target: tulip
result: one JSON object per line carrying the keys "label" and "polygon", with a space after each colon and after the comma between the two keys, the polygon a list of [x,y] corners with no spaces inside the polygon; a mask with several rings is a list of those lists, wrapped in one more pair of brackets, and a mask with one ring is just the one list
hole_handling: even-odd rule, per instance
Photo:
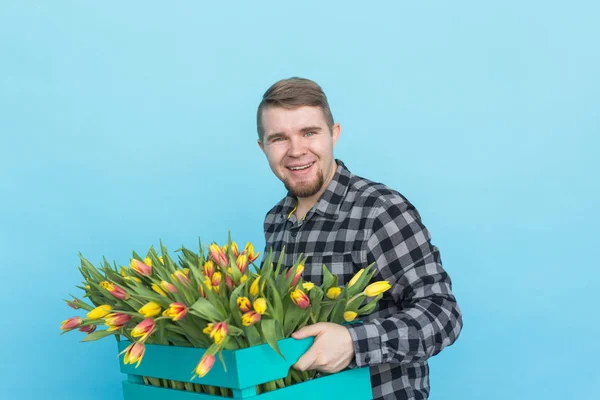
{"label": "tulip", "polygon": [[220,344],[224,340],[228,333],[228,326],[226,322],[220,322],[216,323],[209,323],[205,329],[204,328],[202,333],[209,334],[210,338],[213,338],[215,344]]}
{"label": "tulip", "polygon": [[208,279],[212,279],[212,277],[215,271],[215,267],[213,262],[212,260],[208,260],[203,266],[203,270],[204,276],[210,278]]}
{"label": "tulip", "polygon": [[88,325],[84,326],[80,326],[78,330],[85,333],[89,334],[95,331],[96,329],[96,325]]}
{"label": "tulip", "polygon": [[249,242],[248,242],[245,247],[244,252],[247,254],[249,262],[250,263],[254,262],[258,257],[260,254],[260,252],[259,252],[255,254],[253,245]]}
{"label": "tulip", "polygon": [[65,300],[65,301],[69,307],[70,307],[73,309],[77,309],[81,308],[81,301],[77,299],[73,299],[75,300],[69,301]]}
{"label": "tulip", "polygon": [[136,259],[132,259],[130,264],[132,269],[139,274],[143,276],[149,276],[152,274],[152,270],[151,261],[149,265],[147,262],[151,260],[147,257],[146,259],[146,263],[143,262]]}
{"label": "tulip", "polygon": [[235,285],[232,279],[227,275],[225,275],[225,280],[226,286],[232,289],[233,289]]}
{"label": "tulip", "polygon": [[116,298],[121,300],[125,300],[129,298],[129,296],[127,292],[122,288],[118,286],[107,281],[102,281],[100,284],[101,287],[105,289],[112,295]]}
{"label": "tulip", "polygon": [[168,316],[170,318],[174,321],[177,321],[185,317],[187,313],[187,308],[184,303],[176,302],[175,303],[171,303],[169,307],[163,313],[164,316]]}
{"label": "tulip", "polygon": [[146,318],[131,330],[131,335],[134,337],[140,337],[139,342],[143,342],[152,334],[155,329],[155,321],[151,318]]}
{"label": "tulip", "polygon": [[341,293],[342,289],[338,287],[332,287],[329,289],[328,290],[326,295],[328,298],[333,300],[338,298]]}
{"label": "tulip", "polygon": [[151,286],[152,290],[153,290],[160,295],[164,297],[167,297],[167,293],[156,284],[153,283]]}
{"label": "tulip", "polygon": [[246,272],[248,265],[248,258],[246,254],[242,254],[238,256],[236,260],[236,264],[241,273],[243,274]]}
{"label": "tulip", "polygon": [[120,269],[120,274],[122,277],[126,277],[128,272],[129,272],[129,267],[125,266],[122,266]]}
{"label": "tulip", "polygon": [[240,283],[244,283],[248,278],[247,275],[242,275],[242,277],[240,279]]}
{"label": "tulip", "polygon": [[136,277],[133,277],[127,276],[123,278],[125,279],[123,280],[130,280],[140,283],[142,282],[140,278]]}
{"label": "tulip", "polygon": [[348,287],[352,287],[358,280],[360,278],[364,271],[364,267],[363,269],[359,270],[349,282],[348,285]]}
{"label": "tulip", "polygon": [[[211,369],[213,366],[215,362],[215,356],[211,354],[205,353],[198,364],[195,370],[196,375],[201,378],[205,376]],[[195,376],[191,378],[193,379]]]}
{"label": "tulip", "polygon": [[184,273],[187,278],[189,278],[190,274],[190,269],[188,268],[183,268],[182,272]]}
{"label": "tulip", "polygon": [[131,316],[127,314],[116,312],[118,313],[110,313],[104,317],[105,323],[108,327],[108,331],[113,331],[118,330],[122,328],[131,320]]}
{"label": "tulip", "polygon": [[266,299],[264,298],[259,298],[254,301],[253,307],[256,312],[262,315],[266,312],[267,306]]}
{"label": "tulip", "polygon": [[239,306],[240,311],[244,313],[250,311],[251,307],[251,303],[249,299],[247,297],[241,296],[243,297],[238,297],[237,302],[238,308]]}
{"label": "tulip", "polygon": [[236,258],[240,255],[239,249],[237,244],[236,242],[232,242],[231,251],[232,255]]}
{"label": "tulip", "polygon": [[160,286],[166,291],[173,293],[177,293],[177,289],[176,288],[173,284],[163,280],[162,282],[161,280]]}
{"label": "tulip", "polygon": [[122,352],[118,355],[125,353],[124,360],[123,359],[124,364],[133,364],[137,362],[136,369],[142,361],[145,351],[145,345],[141,342],[135,342],[131,344]]}
{"label": "tulip", "polygon": [[222,248],[221,248],[216,244],[211,244],[209,248],[209,253],[214,262],[222,268],[226,267],[228,263],[228,260],[226,255]]}
{"label": "tulip", "polygon": [[312,282],[304,282],[302,285],[304,290],[306,290],[306,292],[308,292],[316,285]]}
{"label": "tulip", "polygon": [[189,286],[191,283],[190,279],[186,275],[183,271],[179,270],[177,270],[172,274],[171,275],[174,280],[176,279],[180,281],[183,284],[187,286]]}
{"label": "tulip", "polygon": [[[302,274],[304,269],[304,265],[303,264],[299,264],[296,269],[296,271],[293,279],[291,283],[291,286],[295,286]],[[293,267],[289,269],[286,274],[286,279],[288,279],[291,273],[294,269]]]}
{"label": "tulip", "polygon": [[112,309],[113,308],[109,305],[104,304],[106,305],[101,305],[95,308],[91,311],[87,313],[87,318],[93,320],[95,320],[103,318],[108,314],[109,314]]}
{"label": "tulip", "polygon": [[250,290],[250,294],[253,296],[257,296],[259,293],[259,282],[261,278],[260,276],[258,277],[257,277],[251,285]]}
{"label": "tulip", "polygon": [[304,309],[308,308],[310,304],[310,301],[307,295],[300,289],[295,289],[290,295],[291,298],[293,302],[301,308]]}
{"label": "tulip", "polygon": [[363,293],[368,297],[374,297],[390,289],[391,287],[390,283],[387,281],[378,281],[367,286],[364,291]]}
{"label": "tulip", "polygon": [[160,263],[164,265],[164,261],[163,256],[159,256],[158,258],[159,258]]}
{"label": "tulip", "polygon": [[250,311],[242,315],[242,323],[244,326],[248,326],[252,325],[261,320],[261,315],[258,313],[254,311]]}
{"label": "tulip", "polygon": [[354,320],[356,318],[357,314],[356,312],[350,311],[345,311],[343,315],[344,319],[346,322],[350,322]]}
{"label": "tulip", "polygon": [[72,317],[63,321],[61,325],[60,329],[64,331],[69,331],[73,329],[78,328],[83,322],[82,318],[78,317]]}
{"label": "tulip", "polygon": [[150,266],[152,266],[152,262],[150,257],[146,257],[144,260],[144,263]]}
{"label": "tulip", "polygon": [[161,309],[160,305],[155,302],[151,301],[142,306],[138,311],[141,314],[146,318],[154,317],[155,316],[161,313]]}

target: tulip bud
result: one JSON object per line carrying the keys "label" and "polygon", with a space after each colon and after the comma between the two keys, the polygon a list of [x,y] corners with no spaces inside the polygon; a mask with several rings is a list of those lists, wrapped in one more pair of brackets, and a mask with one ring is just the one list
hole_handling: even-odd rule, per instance
{"label": "tulip bud", "polygon": [[261,297],[261,298],[256,299],[254,302],[253,307],[256,312],[262,315],[266,312],[267,306],[266,299]]}
{"label": "tulip bud", "polygon": [[209,323],[205,329],[203,329],[203,333],[207,334],[213,339],[215,344],[220,344],[224,340],[228,333],[228,326],[226,322],[220,322],[218,323]]}
{"label": "tulip bud", "polygon": [[[132,269],[139,274],[143,276],[149,276],[152,274],[152,270],[151,263],[149,264],[143,262],[136,259],[132,259],[130,264],[131,268]],[[146,258],[146,262],[151,260],[148,258]]]}
{"label": "tulip bud", "polygon": [[179,280],[179,282],[187,286],[188,286],[192,283],[191,282],[187,275],[181,270],[177,270],[171,275],[174,281],[175,280]]}
{"label": "tulip bud", "polygon": [[345,311],[343,315],[344,319],[346,322],[350,322],[354,320],[356,318],[357,314],[356,312],[350,311]]}
{"label": "tulip bud", "polygon": [[[304,264],[299,264],[296,268],[296,273],[295,271],[294,277],[291,283],[292,287],[296,285],[303,272],[304,268]],[[292,267],[287,271],[286,275],[286,279],[289,279],[289,277],[291,273],[294,268]]]}
{"label": "tulip bud", "polygon": [[131,332],[132,337],[140,337],[139,341],[143,343],[153,332],[155,329],[155,321],[151,318],[146,318],[133,328]]}
{"label": "tulip bud", "polygon": [[249,326],[254,324],[261,320],[261,315],[258,313],[254,311],[250,311],[242,315],[242,324],[245,326]]}
{"label": "tulip bud", "polygon": [[142,306],[138,311],[141,314],[146,318],[154,317],[155,316],[161,313],[161,309],[160,305],[155,302],[151,301]]}
{"label": "tulip bud", "polygon": [[222,268],[225,268],[228,264],[228,260],[226,255],[222,248],[221,248],[216,244],[211,244],[209,248],[209,253],[214,262]]}
{"label": "tulip bud", "polygon": [[96,329],[96,325],[86,325],[84,326],[80,326],[78,330],[85,333],[89,334],[95,331]]}
{"label": "tulip bud", "polygon": [[260,252],[259,252],[255,254],[253,245],[249,242],[245,245],[244,253],[246,253],[248,257],[248,263],[252,263],[253,262],[257,259],[260,254]]}
{"label": "tulip bud", "polygon": [[261,278],[260,276],[256,278],[251,285],[250,290],[250,294],[253,296],[257,296],[259,293],[259,282]]}
{"label": "tulip bud", "polygon": [[242,277],[240,279],[240,283],[244,283],[248,278],[248,276],[246,275],[242,275]]}
{"label": "tulip bud", "polygon": [[125,353],[124,360],[123,359],[124,364],[133,364],[137,362],[136,369],[142,361],[145,351],[145,345],[141,342],[135,342],[131,344],[122,352],[118,355]]}
{"label": "tulip bud", "polygon": [[225,275],[225,280],[226,286],[232,289],[233,289],[235,285],[234,284],[233,280],[227,275]]}
{"label": "tulip bud", "polygon": [[326,296],[330,299],[334,300],[338,298],[341,293],[342,289],[338,287],[330,287],[332,288],[328,289]]}
{"label": "tulip bud", "polygon": [[118,330],[122,328],[131,320],[131,316],[127,314],[116,312],[118,313],[110,313],[104,317],[105,323],[108,327],[108,331],[113,331]]}
{"label": "tulip bud", "polygon": [[164,260],[163,256],[159,256],[158,258],[159,258],[160,263],[164,265]]}
{"label": "tulip bud", "polygon": [[109,305],[104,304],[106,305],[102,305],[95,308],[91,311],[87,313],[87,317],[88,319],[95,320],[103,318],[108,314],[109,314],[112,309],[113,308]]}
{"label": "tulip bud", "polygon": [[374,297],[390,289],[391,287],[390,283],[387,281],[378,281],[367,286],[364,291],[363,293],[368,297]]}
{"label": "tulip bud", "polygon": [[80,300],[76,299],[70,301],[65,300],[65,301],[69,307],[70,307],[73,309],[77,309],[81,308],[80,304],[81,304]]}
{"label": "tulip bud", "polygon": [[156,284],[153,283],[151,286],[152,290],[153,290],[160,295],[164,297],[167,297],[167,293]]}
{"label": "tulip bud", "polygon": [[316,285],[312,282],[304,282],[302,285],[304,290],[307,292],[308,292]]}
{"label": "tulip bud", "polygon": [[243,297],[238,297],[237,302],[238,308],[239,306],[240,311],[244,313],[250,311],[251,307],[251,303],[249,299],[247,297],[241,296]]}
{"label": "tulip bud", "polygon": [[170,318],[174,321],[177,321],[185,317],[187,313],[187,308],[184,303],[176,302],[175,303],[171,303],[169,307],[163,313],[164,316],[168,316]]}
{"label": "tulip bud", "polygon": [[232,254],[234,258],[237,258],[240,254],[238,246],[236,242],[232,242],[231,251]]}
{"label": "tulip bud", "polygon": [[60,329],[64,331],[69,331],[73,329],[78,328],[83,322],[82,318],[78,317],[72,317],[63,321],[61,325]]}
{"label": "tulip bud", "polygon": [[212,277],[215,271],[215,267],[213,262],[212,260],[208,260],[203,266],[203,270],[204,276],[210,278],[208,279],[212,279]]}
{"label": "tulip bud", "polygon": [[236,260],[236,264],[241,273],[244,274],[246,271],[248,264],[248,258],[246,254],[242,254],[238,256]]}
{"label": "tulip bud", "polygon": [[295,289],[290,295],[291,298],[294,303],[300,307],[300,308],[305,309],[309,307],[310,303],[309,297],[300,289]]}
{"label": "tulip bud", "polygon": [[349,282],[348,284],[348,288],[353,286],[358,280],[360,278],[364,271],[364,267],[363,269],[359,270]]}
{"label": "tulip bud", "polygon": [[122,288],[118,286],[107,281],[102,281],[100,284],[101,287],[105,289],[112,295],[116,298],[121,300],[125,300],[129,298],[129,296],[127,292]]}
{"label": "tulip bud", "polygon": [[[213,366],[215,362],[215,356],[211,354],[205,353],[198,364],[195,370],[196,375],[201,378],[205,376],[211,369]],[[191,378],[193,379],[195,376]]]}
{"label": "tulip bud", "polygon": [[173,284],[163,280],[164,281],[161,281],[160,285],[164,290],[172,293],[176,293],[178,292],[176,288]]}

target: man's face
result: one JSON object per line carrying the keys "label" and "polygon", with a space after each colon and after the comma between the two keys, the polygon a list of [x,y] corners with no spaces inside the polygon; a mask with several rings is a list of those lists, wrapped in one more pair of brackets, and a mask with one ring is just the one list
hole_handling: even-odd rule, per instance
{"label": "man's face", "polygon": [[267,157],[270,167],[274,173],[284,184],[287,190],[296,197],[303,198],[314,196],[324,189],[324,184],[328,184],[335,172],[335,164],[333,156],[333,150],[340,133],[340,124],[335,124],[331,133],[321,109],[317,107],[304,106],[296,109],[287,109],[279,107],[269,107],[262,111],[263,138],[259,145]]}

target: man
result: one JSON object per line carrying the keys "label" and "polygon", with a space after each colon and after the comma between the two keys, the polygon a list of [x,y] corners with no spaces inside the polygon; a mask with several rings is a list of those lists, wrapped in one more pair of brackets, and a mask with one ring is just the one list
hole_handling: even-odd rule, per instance
{"label": "man", "polygon": [[315,336],[314,344],[293,366],[299,370],[317,370],[325,372],[337,372],[349,366],[370,366],[373,399],[426,399],[430,393],[428,359],[455,341],[462,327],[462,317],[451,290],[451,280],[442,267],[438,249],[430,243],[430,236],[415,208],[399,193],[383,185],[352,174],[341,161],[334,159],[333,150],[341,132],[340,124],[334,122],[325,94],[315,82],[298,77],[276,82],[264,95],[257,112],[258,143],[265,155],[273,172],[285,185],[289,194],[267,213],[264,226],[267,249],[273,248],[275,260],[285,246],[284,265],[292,265],[301,252],[307,257],[303,278],[319,285],[322,281],[322,264],[326,265],[345,284],[362,268],[375,262],[377,272],[372,281],[386,280],[393,286],[380,301],[376,310],[361,323],[345,326],[329,323],[319,323],[305,327],[293,334],[296,339]]}

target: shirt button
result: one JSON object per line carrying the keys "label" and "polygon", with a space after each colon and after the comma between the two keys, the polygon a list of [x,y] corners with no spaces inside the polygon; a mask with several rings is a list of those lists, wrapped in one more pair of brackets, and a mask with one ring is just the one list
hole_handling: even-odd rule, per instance
{"label": "shirt button", "polygon": [[371,358],[368,354],[365,358],[365,362],[368,363],[370,362]]}
{"label": "shirt button", "polygon": [[296,237],[298,232],[296,231],[291,231],[291,235],[292,237]]}

